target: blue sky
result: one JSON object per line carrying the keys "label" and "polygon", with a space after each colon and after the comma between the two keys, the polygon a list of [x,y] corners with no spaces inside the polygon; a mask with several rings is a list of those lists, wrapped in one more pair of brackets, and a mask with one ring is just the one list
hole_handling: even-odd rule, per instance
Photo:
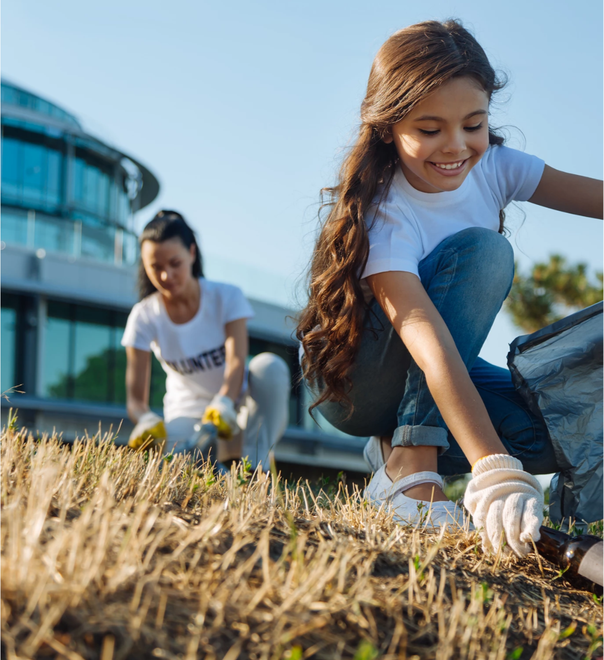
{"label": "blue sky", "polygon": [[[510,145],[542,157],[551,167],[598,178],[602,176],[602,4],[591,0],[576,5],[556,0],[547,3],[510,0],[505,3],[427,0],[420,3],[405,1],[214,2],[131,0],[105,0],[101,4],[68,0],[5,0],[2,7],[2,75],[74,112],[91,131],[141,160],[158,175],[163,189],[156,203],[138,215],[139,228],[161,207],[178,208],[199,232],[209,277],[237,282],[249,295],[295,306],[294,288],[305,267],[313,245],[319,189],[333,182],[341,154],[353,136],[372,58],[383,41],[398,28],[424,19],[460,17],[482,44],[494,65],[507,73],[510,82],[493,107],[493,125],[512,125]],[[602,221],[578,218],[528,205],[508,213],[512,244],[523,268],[558,251],[573,261],[586,261],[594,271],[602,269]],[[482,355],[503,365],[508,343],[519,333],[504,315],[496,323]]]}

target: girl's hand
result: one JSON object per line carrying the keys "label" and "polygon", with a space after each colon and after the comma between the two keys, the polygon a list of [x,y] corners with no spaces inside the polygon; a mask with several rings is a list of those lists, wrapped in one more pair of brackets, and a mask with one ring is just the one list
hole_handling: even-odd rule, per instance
{"label": "girl's hand", "polygon": [[210,403],[203,414],[202,423],[210,422],[216,426],[219,438],[229,440],[240,431],[237,421],[237,414],[232,399],[226,396],[216,395]]}
{"label": "girl's hand", "polygon": [[164,445],[167,435],[163,419],[155,413],[148,411],[140,417],[129,438],[128,446],[133,449],[141,449],[160,448]]}
{"label": "girl's hand", "polygon": [[540,537],[540,528],[543,518],[544,494],[541,486],[537,479],[523,470],[522,463],[517,459],[505,454],[496,454],[484,457],[475,464],[472,470],[473,479],[469,482],[464,498],[464,504],[472,515],[474,524],[481,534],[483,550],[497,553],[505,540],[509,547],[503,547],[504,555],[509,553],[509,548],[520,557],[526,556],[532,549],[531,539],[537,541]]}

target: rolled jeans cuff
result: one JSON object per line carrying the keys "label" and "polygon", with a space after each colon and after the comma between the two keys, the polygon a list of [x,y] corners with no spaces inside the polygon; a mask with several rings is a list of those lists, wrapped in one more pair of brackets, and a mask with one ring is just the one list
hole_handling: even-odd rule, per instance
{"label": "rolled jeans cuff", "polygon": [[441,427],[404,425],[397,427],[394,432],[391,444],[392,447],[399,446],[407,447],[410,446],[434,446],[439,448],[439,454],[443,453],[449,448],[448,435],[447,429]]}

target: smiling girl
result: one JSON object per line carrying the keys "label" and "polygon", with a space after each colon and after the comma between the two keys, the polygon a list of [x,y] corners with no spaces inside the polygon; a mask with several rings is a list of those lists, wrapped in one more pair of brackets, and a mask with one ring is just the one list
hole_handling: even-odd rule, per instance
{"label": "smiling girl", "polygon": [[461,523],[463,513],[444,496],[442,476],[473,471],[464,501],[482,535],[484,549],[498,549],[504,541],[520,556],[527,553],[538,538],[543,515],[543,491],[533,474],[559,471],[546,428],[525,406],[513,387],[509,373],[477,357],[513,281],[513,250],[503,235],[504,209],[512,200],[525,201],[580,215],[602,218],[602,182],[556,171],[540,159],[503,146],[504,140],[488,125],[491,96],[502,87],[481,46],[458,21],[428,21],[398,31],[381,47],[371,68],[358,137],[343,163],[336,187],[327,189],[329,213],[318,238],[310,270],[309,301],[298,322],[304,376],[317,395],[313,405],[330,423],[349,434],[371,437],[364,454],[375,472],[364,496],[375,505],[388,504],[402,523],[423,520],[436,526]]}

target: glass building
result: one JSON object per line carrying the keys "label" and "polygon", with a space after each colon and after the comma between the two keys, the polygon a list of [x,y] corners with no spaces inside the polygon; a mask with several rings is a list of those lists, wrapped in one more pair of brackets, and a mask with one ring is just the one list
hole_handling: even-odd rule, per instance
{"label": "glass building", "polygon": [[[137,236],[134,231],[134,214],[153,202],[161,189],[155,175],[135,158],[89,134],[75,116],[56,105],[11,83],[2,81],[1,272],[2,276],[1,321],[1,383],[3,424],[11,407],[19,408],[19,421],[38,433],[60,431],[66,439],[107,430],[120,428],[119,439],[127,438],[131,427],[125,411],[125,352],[120,343],[127,316],[136,299]],[[320,430],[306,413],[307,395],[299,383],[298,354],[285,320],[292,310],[251,299],[257,317],[250,323],[250,357],[267,349],[284,357],[292,370],[292,396],[290,406],[290,426],[276,453],[281,461],[363,471],[362,440]],[[153,357],[150,405],[161,410],[166,375]]]}

